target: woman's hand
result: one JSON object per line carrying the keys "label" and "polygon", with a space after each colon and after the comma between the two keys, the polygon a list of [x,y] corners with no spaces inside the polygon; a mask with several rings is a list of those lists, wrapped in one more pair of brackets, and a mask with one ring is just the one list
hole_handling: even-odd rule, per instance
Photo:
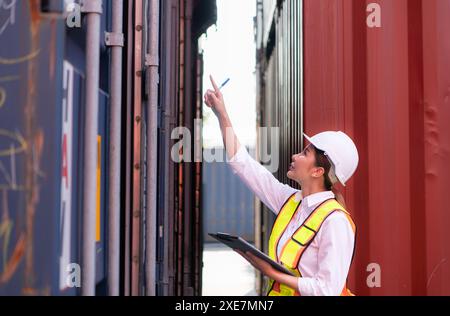
{"label": "woman's hand", "polygon": [[228,116],[225,106],[222,94],[211,75],[210,78],[211,82],[215,90],[207,90],[207,91],[204,97],[204,100],[207,106],[211,108],[218,119],[222,135],[223,141],[225,147],[227,152],[228,158],[234,157],[240,147],[240,143],[233,129],[231,121]]}
{"label": "woman's hand", "polygon": [[258,257],[249,252],[247,252],[243,253],[243,252],[239,250],[234,250],[237,252],[247,260],[254,267],[260,271],[265,275],[273,279],[274,277],[278,272],[277,270],[273,268],[270,264]]}
{"label": "woman's hand", "polygon": [[214,90],[212,90],[208,89],[204,97],[205,104],[212,109],[216,116],[218,116],[218,117],[226,112],[223,96],[211,75],[210,78],[212,84],[214,88]]}

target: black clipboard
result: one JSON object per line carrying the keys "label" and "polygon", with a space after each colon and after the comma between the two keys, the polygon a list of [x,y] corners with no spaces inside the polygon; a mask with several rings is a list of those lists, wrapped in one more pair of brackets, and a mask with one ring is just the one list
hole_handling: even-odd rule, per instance
{"label": "black clipboard", "polygon": [[277,270],[290,275],[295,276],[294,274],[285,267],[273,260],[267,255],[256,248],[241,237],[231,235],[226,233],[219,232],[217,233],[207,233],[211,236],[234,250],[240,250],[243,252],[250,252],[255,255],[267,262],[274,268]]}

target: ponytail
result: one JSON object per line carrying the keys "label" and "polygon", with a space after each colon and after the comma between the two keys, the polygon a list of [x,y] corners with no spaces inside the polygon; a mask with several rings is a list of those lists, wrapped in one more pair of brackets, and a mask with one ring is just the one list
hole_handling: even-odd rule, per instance
{"label": "ponytail", "polygon": [[333,184],[332,189],[332,191],[335,195],[335,197],[339,204],[345,208],[343,209],[347,209],[347,208],[344,197],[343,196],[339,190]]}

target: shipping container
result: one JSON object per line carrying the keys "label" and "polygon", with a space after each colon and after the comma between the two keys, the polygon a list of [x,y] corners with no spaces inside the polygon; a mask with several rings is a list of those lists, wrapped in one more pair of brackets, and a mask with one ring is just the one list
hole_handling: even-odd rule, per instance
{"label": "shipping container", "polygon": [[[278,154],[279,160],[278,170],[274,174],[278,180],[295,188],[299,189],[298,184],[287,178],[286,174],[293,154],[301,151],[301,136],[303,124],[303,101],[302,74],[303,70],[302,59],[302,1],[258,1],[256,21],[257,59],[256,71],[257,89],[257,107],[258,127],[278,128],[278,138],[269,139],[271,155]],[[268,254],[268,243],[275,217],[274,213],[266,206],[256,202],[255,211],[255,221],[260,224],[255,225],[255,244],[261,249]],[[264,134],[258,134],[257,157],[262,156]],[[256,289],[261,293],[264,286],[261,273],[258,273]]]}
{"label": "shipping container", "polygon": [[[198,46],[198,38],[217,18],[215,1],[204,0],[68,1],[0,1],[0,295],[116,295],[201,295],[202,235],[202,163],[170,160],[172,147],[179,135],[171,135],[176,126],[186,126],[193,132],[195,118],[201,119],[203,58]],[[82,289],[76,285],[80,270],[86,282]],[[201,138],[191,141],[196,143],[201,144]]]}
{"label": "shipping container", "polygon": [[[205,242],[217,242],[217,240],[207,234],[209,233],[224,232],[241,237],[250,242],[254,242],[254,195],[224,161],[204,161],[203,164],[202,190],[203,196],[202,206],[204,219],[203,224],[203,237]],[[211,152],[210,156],[225,158],[226,153],[223,147],[216,147],[212,148],[205,148],[204,151]],[[254,155],[254,148],[247,149],[251,155]]]}
{"label": "shipping container", "polygon": [[[273,13],[268,1],[258,1],[260,12],[256,28],[259,41],[258,57],[259,103],[261,114],[260,124],[271,124],[277,116],[289,111],[298,129],[291,132],[287,141],[280,136],[280,157],[287,159],[302,146],[302,133],[312,135],[325,130],[342,130],[353,138],[359,150],[360,160],[357,171],[343,190],[348,208],[358,227],[356,252],[350,272],[349,287],[358,295],[450,295],[449,231],[450,217],[445,206],[445,193],[449,185],[450,139],[447,122],[450,117],[449,96],[450,70],[450,0],[381,0],[373,1],[279,0]],[[304,38],[300,44],[287,44],[291,38],[289,31],[294,24],[298,33],[295,39]],[[371,284],[373,273],[378,271],[379,266],[381,284]],[[379,14],[381,23],[378,27],[373,25],[373,14]],[[282,164],[277,175],[281,181],[287,169]],[[287,128],[288,120],[281,119],[280,129]],[[302,6],[300,16],[296,16],[296,7]],[[265,21],[266,12],[270,12],[269,23]],[[290,81],[290,73],[300,73]],[[263,223],[270,228],[270,220]]]}
{"label": "shipping container", "polygon": [[[197,39],[217,18],[215,0],[152,0],[116,1],[123,4],[123,34],[112,32],[117,10],[112,1],[90,1],[86,7],[79,1],[0,0],[0,78],[0,294],[39,295],[121,294],[126,295],[201,295],[201,271],[205,221],[210,219],[204,208],[204,183],[210,179],[200,161],[175,161],[171,159],[180,137],[175,131],[178,126],[187,126],[192,133],[191,147],[175,151],[175,157],[198,157],[201,139],[195,119],[202,119],[202,95],[203,57]],[[356,254],[350,271],[349,286],[358,295],[450,295],[450,247],[447,227],[450,223],[444,200],[450,174],[450,135],[448,128],[450,93],[450,0],[257,0],[258,13],[255,19],[257,53],[258,125],[279,127],[280,166],[275,175],[279,180],[298,188],[297,184],[285,178],[291,155],[303,149],[303,133],[312,134],[325,130],[343,130],[355,140],[360,156],[359,167],[347,186],[341,189],[358,228]],[[266,252],[274,215],[258,201],[254,218],[255,244]],[[87,272],[89,285],[82,290],[70,282],[78,267]],[[67,22],[69,3],[73,14],[80,8],[80,28]],[[373,266],[380,268],[381,284],[370,284]],[[113,51],[122,51],[122,66],[113,68]],[[89,20],[97,21],[95,42],[87,40],[94,29]],[[237,233],[247,234],[251,221],[245,220],[246,226],[237,227]],[[381,23],[378,28],[370,19],[378,11]],[[118,88],[111,88],[117,78],[116,71],[120,71],[122,80]],[[97,62],[99,79],[95,80],[91,66]],[[262,156],[260,135],[255,156]],[[249,200],[237,198],[247,210]],[[98,60],[87,52],[99,52]],[[111,239],[118,241],[118,247],[113,249]],[[261,275],[256,286],[262,291]],[[94,4],[102,2],[101,12]]]}

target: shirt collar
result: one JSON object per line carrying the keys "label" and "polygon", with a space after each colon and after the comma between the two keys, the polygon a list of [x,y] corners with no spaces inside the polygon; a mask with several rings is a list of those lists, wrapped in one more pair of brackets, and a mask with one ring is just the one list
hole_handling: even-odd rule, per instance
{"label": "shirt collar", "polygon": [[309,195],[305,197],[302,196],[302,192],[301,190],[297,192],[295,200],[296,199],[297,201],[301,199],[304,204],[306,202],[307,207],[309,208],[319,204],[325,201],[325,200],[335,198],[335,194],[331,191],[325,191],[319,192]]}

